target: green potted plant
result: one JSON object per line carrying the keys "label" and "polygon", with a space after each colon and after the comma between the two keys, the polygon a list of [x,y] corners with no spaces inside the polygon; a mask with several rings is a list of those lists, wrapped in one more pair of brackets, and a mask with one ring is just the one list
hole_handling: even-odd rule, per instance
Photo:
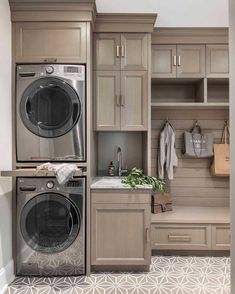
{"label": "green potted plant", "polygon": [[167,193],[165,193],[165,182],[156,178],[157,177],[148,176],[144,175],[143,170],[135,167],[130,172],[122,181],[122,183],[127,184],[133,188],[133,189],[137,187],[139,185],[151,185],[153,193],[152,198],[152,212],[154,213],[158,213],[172,210],[172,201],[170,195]]}

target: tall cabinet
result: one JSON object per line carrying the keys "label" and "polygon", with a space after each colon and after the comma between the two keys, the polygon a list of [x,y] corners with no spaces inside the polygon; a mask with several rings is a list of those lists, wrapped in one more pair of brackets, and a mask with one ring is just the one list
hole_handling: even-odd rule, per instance
{"label": "tall cabinet", "polygon": [[96,112],[95,129],[101,131],[119,130],[126,131],[145,131],[148,127],[148,80],[147,76],[148,72],[148,33],[96,33],[94,36],[94,68],[95,88],[94,93],[96,105]]}

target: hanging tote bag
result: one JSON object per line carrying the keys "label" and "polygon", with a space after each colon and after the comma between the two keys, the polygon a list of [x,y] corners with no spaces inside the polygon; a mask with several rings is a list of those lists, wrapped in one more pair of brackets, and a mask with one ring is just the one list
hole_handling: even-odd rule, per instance
{"label": "hanging tote bag", "polygon": [[199,126],[196,121],[193,127],[190,131],[185,131],[184,134],[184,149],[183,154],[186,156],[197,158],[205,158],[212,157],[213,155],[213,136],[211,133],[207,133],[203,134],[200,126]]}
{"label": "hanging tote bag", "polygon": [[214,176],[219,176],[223,177],[231,175],[230,174],[230,154],[229,135],[230,135],[229,131],[229,127],[227,123],[226,123],[224,128],[222,137],[221,142],[221,144],[214,144],[214,159],[211,167],[211,171]]}

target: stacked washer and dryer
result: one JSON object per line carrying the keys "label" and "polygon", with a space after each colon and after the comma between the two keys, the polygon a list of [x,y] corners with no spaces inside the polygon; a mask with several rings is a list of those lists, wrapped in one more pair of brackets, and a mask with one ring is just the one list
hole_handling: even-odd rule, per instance
{"label": "stacked washer and dryer", "polygon": [[[28,163],[37,165],[44,162],[69,162],[80,163],[86,161],[86,96],[85,65],[35,64],[31,65],[18,65],[16,71],[16,159],[18,163]],[[55,177],[28,177],[26,178],[17,178],[17,193],[16,197],[17,219],[17,242],[16,275],[38,275],[42,276],[75,275],[85,274],[85,227],[86,177],[76,177],[64,186],[59,185]]]}

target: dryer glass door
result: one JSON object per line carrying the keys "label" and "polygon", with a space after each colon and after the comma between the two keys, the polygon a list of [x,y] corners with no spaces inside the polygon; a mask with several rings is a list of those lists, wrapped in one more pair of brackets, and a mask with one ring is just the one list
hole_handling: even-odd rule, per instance
{"label": "dryer glass door", "polygon": [[44,193],[36,196],[26,203],[21,213],[20,220],[21,233],[26,243],[34,250],[44,253],[55,253],[63,251],[73,243],[79,233],[81,225],[81,218],[80,213],[71,200],[66,197],[56,193]]}
{"label": "dryer glass door", "polygon": [[53,77],[48,77],[44,78],[41,78],[32,83],[23,93],[20,104],[20,112],[21,118],[25,126],[33,133],[41,137],[50,138],[58,137],[64,135],[72,129],[79,119],[81,112],[81,106],[79,97],[75,91],[68,83],[61,79]]}

